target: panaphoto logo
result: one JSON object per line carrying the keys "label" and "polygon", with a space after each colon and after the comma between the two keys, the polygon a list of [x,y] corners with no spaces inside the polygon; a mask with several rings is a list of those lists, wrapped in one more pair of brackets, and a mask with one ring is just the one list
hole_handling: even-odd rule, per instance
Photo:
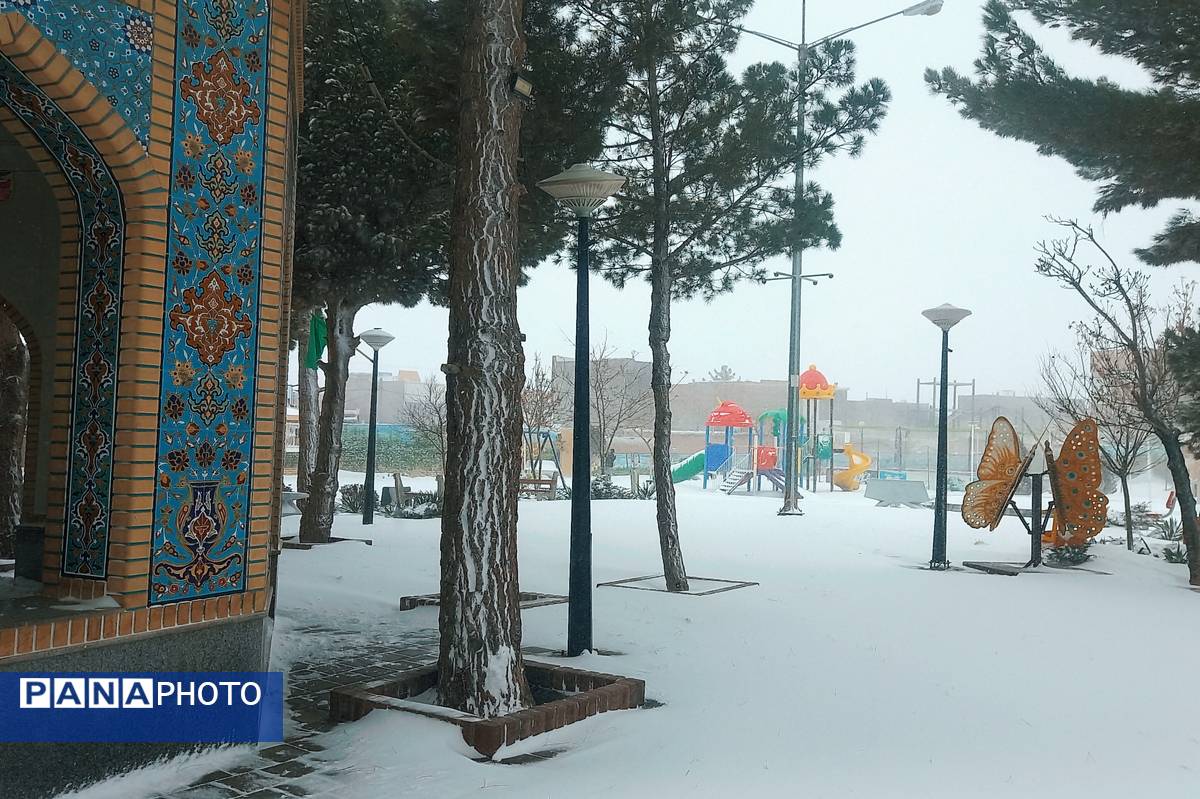
{"label": "panaphoto logo", "polygon": [[207,681],[162,680],[144,677],[21,677],[19,681],[19,709],[149,709],[166,706],[189,707],[255,707],[262,701],[262,688],[258,682],[229,680]]}

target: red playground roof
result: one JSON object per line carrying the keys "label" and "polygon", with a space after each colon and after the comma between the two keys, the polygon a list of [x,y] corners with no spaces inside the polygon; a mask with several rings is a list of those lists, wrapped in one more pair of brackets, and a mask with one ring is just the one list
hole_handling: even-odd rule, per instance
{"label": "red playground roof", "polygon": [[730,401],[724,401],[707,417],[706,426],[713,427],[753,428],[755,423],[752,418],[745,410],[735,403]]}
{"label": "red playground roof", "polygon": [[830,384],[824,375],[815,366],[810,364],[809,369],[799,376],[799,396],[804,399],[833,399],[836,393],[837,384]]}

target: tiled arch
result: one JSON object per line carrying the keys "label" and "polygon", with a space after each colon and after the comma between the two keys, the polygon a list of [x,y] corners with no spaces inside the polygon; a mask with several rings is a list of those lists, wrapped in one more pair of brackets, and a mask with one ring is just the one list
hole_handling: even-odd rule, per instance
{"label": "tiled arch", "polygon": [[[145,575],[149,536],[149,513],[142,527],[130,523],[137,515],[139,500],[122,483],[137,476],[139,461],[136,410],[117,423],[117,408],[157,394],[157,375],[144,369],[146,350],[152,350],[161,332],[145,320],[157,318],[162,296],[162,244],[166,204],[166,180],[124,120],[44,34],[18,12],[0,13],[0,98],[53,156],[73,186],[81,224],[75,241],[64,242],[64,252],[75,254],[77,280],[67,291],[74,295],[75,318],[59,319],[59,343],[80,354],[70,371],[56,370],[55,384],[71,384],[70,392],[58,391],[51,411],[60,419],[71,418],[70,439],[51,444],[52,475],[59,470],[60,486],[49,494],[44,582],[60,584],[60,590],[90,597],[111,588],[121,595],[129,577]],[[140,460],[153,462],[152,450]]]}

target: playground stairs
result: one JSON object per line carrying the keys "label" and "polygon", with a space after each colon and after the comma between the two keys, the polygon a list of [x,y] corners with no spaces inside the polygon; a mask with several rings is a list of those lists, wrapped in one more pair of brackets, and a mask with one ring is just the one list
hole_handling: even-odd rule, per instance
{"label": "playground stairs", "polygon": [[751,478],[752,474],[751,470],[747,469],[735,469],[731,470],[720,485],[719,490],[726,494],[731,494],[746,483]]}

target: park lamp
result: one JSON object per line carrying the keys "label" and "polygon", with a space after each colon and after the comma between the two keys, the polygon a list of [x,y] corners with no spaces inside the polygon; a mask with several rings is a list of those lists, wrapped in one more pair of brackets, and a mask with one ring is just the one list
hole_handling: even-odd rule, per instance
{"label": "park lamp", "polygon": [[537,186],[579,217],[584,218],[588,217],[624,185],[626,179],[622,176],[602,171],[583,163],[579,163],[556,175],[538,182]]}
{"label": "park lamp", "polygon": [[927,310],[921,313],[943,331],[948,331],[965,318],[971,315],[971,311],[951,305],[947,303]]}
{"label": "park lamp", "polygon": [[943,0],[924,0],[924,2],[919,3],[904,10],[902,14],[906,16],[912,16],[923,15],[930,16],[938,14],[942,9],[944,4]]}
{"label": "park lamp", "polygon": [[358,335],[360,340],[368,345],[377,353],[388,344],[395,339],[395,336],[379,328],[373,328]]}
{"label": "park lamp", "polygon": [[576,215],[578,231],[576,247],[576,322],[572,429],[573,433],[571,515],[569,548],[567,657],[575,657],[593,649],[591,498],[590,399],[590,371],[589,242],[591,217],[626,181],[625,177],[596,169],[585,163],[577,163],[561,173],[538,182],[537,186]]}

